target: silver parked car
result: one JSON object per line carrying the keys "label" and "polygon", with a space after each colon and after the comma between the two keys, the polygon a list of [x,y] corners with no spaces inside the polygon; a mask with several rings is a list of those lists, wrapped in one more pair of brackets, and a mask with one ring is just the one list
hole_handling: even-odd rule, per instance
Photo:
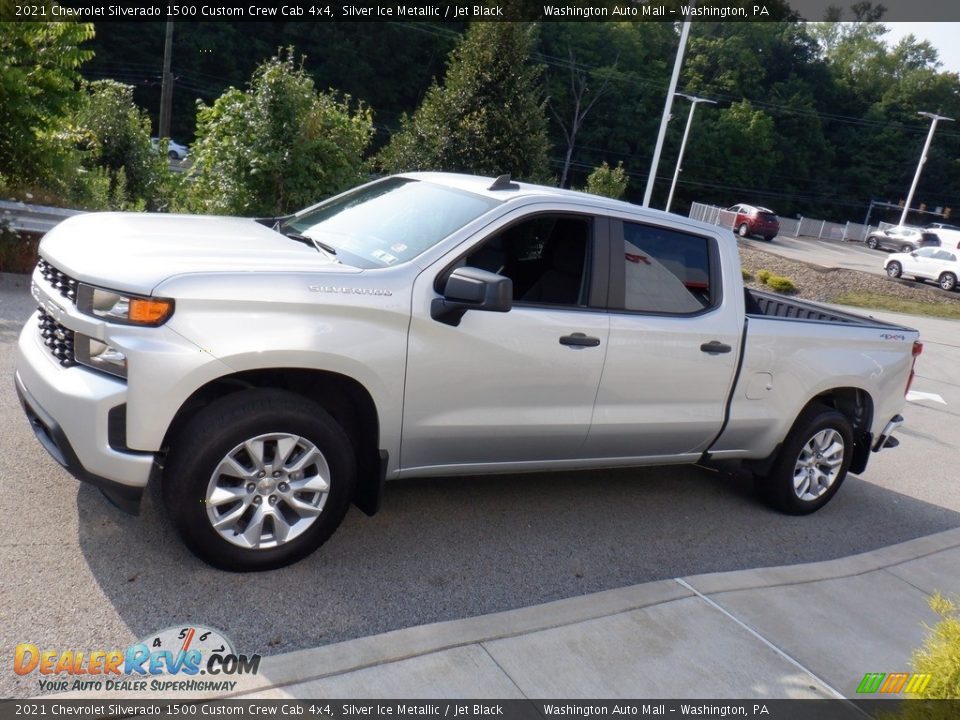
{"label": "silver parked car", "polygon": [[909,226],[898,225],[882,230],[878,230],[869,234],[866,239],[866,245],[872,249],[888,249],[908,253],[923,247],[940,245],[935,237],[928,234],[925,236],[922,229]]}

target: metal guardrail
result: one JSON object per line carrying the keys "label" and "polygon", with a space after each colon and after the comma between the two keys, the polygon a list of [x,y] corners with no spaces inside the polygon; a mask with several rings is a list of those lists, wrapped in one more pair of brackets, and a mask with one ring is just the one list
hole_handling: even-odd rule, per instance
{"label": "metal guardrail", "polygon": [[84,211],[37,205],[33,205],[20,202],[0,201],[0,221],[6,220],[12,230],[36,233],[46,233],[60,222],[69,217],[83,212]]}

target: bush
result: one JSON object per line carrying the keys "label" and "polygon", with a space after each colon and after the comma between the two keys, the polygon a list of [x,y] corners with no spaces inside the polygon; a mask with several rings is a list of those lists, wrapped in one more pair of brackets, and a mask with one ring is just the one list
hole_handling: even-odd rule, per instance
{"label": "bush", "polygon": [[766,284],[772,289],[777,292],[784,293],[790,293],[796,291],[796,286],[790,278],[776,275],[770,275],[767,279]]}
{"label": "bush", "polygon": [[756,276],[758,281],[762,284],[767,284],[769,280],[774,274],[765,269],[761,269],[763,270],[758,271]]}
{"label": "bush", "polygon": [[621,198],[625,192],[628,184],[628,179],[621,161],[616,168],[611,168],[605,161],[587,177],[585,192],[615,199]]}
{"label": "bush", "polygon": [[922,692],[912,697],[929,700],[960,699],[960,609],[957,604],[937,592],[929,601],[930,606],[942,619],[930,631],[922,648],[914,652],[912,658],[912,666],[915,672],[929,674],[931,678],[930,682]]}
{"label": "bush", "polygon": [[748,282],[752,280],[753,276],[751,272],[747,269],[741,267],[741,272],[742,278],[744,282]]}
{"label": "bush", "polygon": [[[75,132],[81,151],[81,167],[87,173],[80,173],[74,191],[78,202],[92,209],[136,210],[146,207],[153,210],[169,209],[171,202],[167,190],[171,173],[166,156],[152,148],[150,138],[150,121],[144,112],[133,103],[133,87],[111,80],[102,80],[86,84],[85,101],[77,116]],[[106,178],[108,188],[102,187]]]}
{"label": "bush", "polygon": [[199,103],[197,139],[193,147],[194,162],[188,200],[191,209],[201,212],[249,215],[280,215],[315,202],[367,179],[363,156],[373,136],[372,113],[360,103],[354,108],[349,96],[341,99],[331,94],[317,92],[302,63],[294,64],[292,47],[256,68],[247,91],[230,88],[209,107]]}

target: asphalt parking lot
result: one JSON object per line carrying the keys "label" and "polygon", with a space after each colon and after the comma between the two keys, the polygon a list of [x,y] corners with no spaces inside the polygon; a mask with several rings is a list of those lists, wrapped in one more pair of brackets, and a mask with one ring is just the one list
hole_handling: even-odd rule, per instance
{"label": "asphalt parking lot", "polygon": [[[0,514],[0,646],[9,653],[17,643],[32,642],[49,649],[114,649],[172,624],[201,623],[223,630],[239,651],[273,654],[440,620],[468,617],[662,578],[838,558],[960,526],[960,489],[953,473],[960,402],[960,325],[946,321],[918,322],[926,344],[898,449],[875,456],[863,478],[851,476],[841,492],[821,513],[801,518],[779,515],[755,501],[749,480],[686,467],[602,472],[401,481],[388,486],[383,511],[372,519],[352,510],[342,527],[322,549],[296,566],[258,575],[236,575],[209,569],[186,551],[166,523],[155,492],[148,494],[140,517],[130,517],[113,508],[95,489],[79,485],[46,454],[33,437],[12,390],[15,338],[32,309],[26,276],[0,276]],[[21,681],[8,667],[0,676],[0,697],[35,694],[35,680]]]}

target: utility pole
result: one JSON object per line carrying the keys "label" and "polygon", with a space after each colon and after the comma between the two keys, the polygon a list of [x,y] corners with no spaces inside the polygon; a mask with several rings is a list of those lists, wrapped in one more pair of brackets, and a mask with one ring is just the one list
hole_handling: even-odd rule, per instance
{"label": "utility pole", "polygon": [[699,97],[688,95],[681,93],[676,94],[689,100],[691,103],[688,119],[682,140],[675,170],[670,190],[665,208],[665,212],[669,212],[677,183],[686,146],[692,123],[695,110],[698,103],[702,103],[717,104],[714,101]]}
{"label": "utility pole", "polygon": [[954,119],[932,113],[920,111],[916,114],[932,119],[928,134],[926,139],[912,184],[902,212],[899,224],[904,226],[919,181],[924,164],[927,160],[927,156],[938,121],[942,120],[947,121],[954,121]]}
{"label": "utility pole", "polygon": [[172,105],[173,79],[171,68],[173,32],[174,21],[168,20],[166,24],[166,30],[164,50],[161,96],[158,131],[158,138],[170,138],[170,129]]}
{"label": "utility pole", "polygon": [[[682,64],[691,23],[689,19],[684,21],[681,32],[679,45],[662,115],[660,126],[645,192],[643,203],[643,207],[649,207],[668,123],[670,119],[672,103],[676,90],[678,79]],[[696,7],[696,1],[691,6]]]}

